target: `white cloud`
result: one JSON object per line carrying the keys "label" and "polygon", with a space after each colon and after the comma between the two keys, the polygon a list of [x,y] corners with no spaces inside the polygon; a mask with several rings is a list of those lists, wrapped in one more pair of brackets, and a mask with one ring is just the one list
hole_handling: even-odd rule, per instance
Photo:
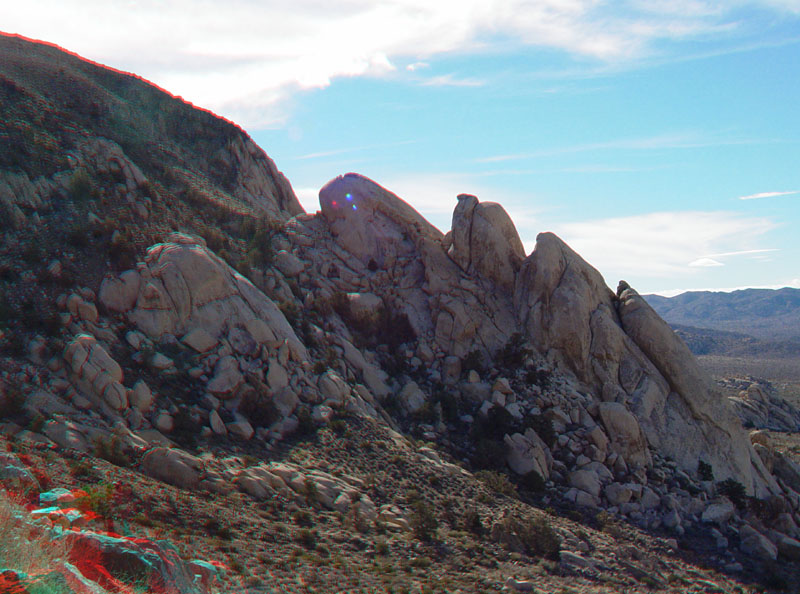
{"label": "white cloud", "polygon": [[603,151],[648,151],[672,149],[689,149],[756,144],[774,141],[768,139],[742,138],[731,138],[719,136],[714,133],[707,133],[696,131],[668,133],[645,137],[617,139],[599,142],[550,148],[536,151],[510,154],[496,155],[474,159],[479,163],[492,163],[588,152]]}
{"label": "white cloud", "polygon": [[319,188],[301,187],[303,188],[294,188],[295,193],[299,201],[307,213],[313,213],[319,210]]}
{"label": "white cloud", "polygon": [[[435,57],[447,53],[492,51],[500,44],[521,44],[553,48],[607,62],[631,60],[648,54],[658,41],[705,37],[728,27],[737,5],[706,0],[682,0],[678,9],[663,10],[664,2],[633,0],[620,9],[618,5],[594,0],[430,0],[344,0],[332,3],[321,0],[232,0],[223,4],[209,0],[147,0],[111,2],[104,0],[30,0],[3,3],[2,29],[59,44],[86,57],[140,75],[198,105],[207,107],[250,128],[274,125],[284,118],[292,96],[300,90],[326,87],[335,77],[383,76],[396,71],[395,62],[412,61],[413,70]],[[774,11],[797,11],[796,0],[765,0]]]}
{"label": "white cloud", "polygon": [[740,200],[748,200],[768,198],[775,197],[798,194],[800,191],[789,191],[767,192],[758,193],[739,197]]}
{"label": "white cloud", "polygon": [[420,84],[423,86],[430,86],[439,87],[443,86],[464,87],[479,87],[485,85],[485,81],[473,78],[459,78],[452,74],[446,74],[424,79]]}
{"label": "white cloud", "polygon": [[711,258],[700,258],[693,261],[688,264],[689,267],[715,267],[724,266],[724,264],[718,261]]}
{"label": "white cloud", "polygon": [[772,252],[781,251],[776,248],[764,248],[762,249],[740,250],[741,251],[726,252],[715,254],[711,254],[706,257],[710,258],[722,258],[727,257],[749,255],[762,254]]}
{"label": "white cloud", "polygon": [[[729,212],[680,211],[676,212],[662,212],[557,225],[553,230],[584,258],[604,274],[607,280],[614,283],[621,278],[629,280],[692,277],[708,266],[716,266],[723,255],[760,249],[754,247],[764,234],[777,226],[768,218],[756,218],[737,213]],[[717,258],[711,258],[706,254],[717,254]]]}
{"label": "white cloud", "polygon": [[430,66],[428,63],[424,62],[416,62],[407,65],[405,69],[412,72],[414,71],[425,68],[429,68]]}

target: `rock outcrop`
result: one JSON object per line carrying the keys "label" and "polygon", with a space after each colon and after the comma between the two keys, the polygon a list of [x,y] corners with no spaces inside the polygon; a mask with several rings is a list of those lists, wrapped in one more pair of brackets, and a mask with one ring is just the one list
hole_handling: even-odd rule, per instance
{"label": "rock outcrop", "polygon": [[[163,243],[148,249],[143,265],[138,268],[104,280],[99,293],[101,303],[110,310],[122,312],[143,332],[152,339],[158,339],[167,334],[182,336],[200,348],[210,347],[210,341],[231,331],[241,333],[249,327],[259,326],[258,333],[261,340],[287,340],[294,355],[300,359],[307,359],[306,350],[276,305],[249,281],[228,266],[225,262],[202,245],[187,239],[185,243]],[[201,341],[197,336],[198,330],[211,337]]]}

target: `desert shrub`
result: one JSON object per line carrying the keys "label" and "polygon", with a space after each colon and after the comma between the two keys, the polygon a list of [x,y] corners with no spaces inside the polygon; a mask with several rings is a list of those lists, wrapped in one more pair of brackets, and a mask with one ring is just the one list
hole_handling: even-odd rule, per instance
{"label": "desert shrub", "polygon": [[520,549],[530,555],[547,557],[554,560],[558,559],[561,544],[561,540],[545,515],[539,515],[531,520],[527,520],[512,514],[500,520],[498,532],[493,527],[492,535],[498,534],[500,541],[511,549]]}
{"label": "desert shrub", "polygon": [[502,368],[510,370],[514,370],[522,366],[526,358],[531,355],[531,351],[526,345],[526,341],[521,333],[514,333],[503,347],[496,355],[495,360],[495,364]]}
{"label": "desert shrub", "polygon": [[126,270],[132,268],[136,265],[137,249],[136,245],[128,231],[122,231],[116,241],[111,243],[108,247],[108,255],[113,265],[119,270]]}
{"label": "desert shrub", "polygon": [[546,388],[549,387],[551,380],[551,372],[545,369],[529,368],[525,374],[525,382],[529,385],[536,385],[542,388]]}
{"label": "desert shrub", "polygon": [[76,203],[83,203],[87,202],[94,197],[96,191],[92,182],[86,170],[82,168],[75,170],[68,183],[68,194],[72,201]]}
{"label": "desert shrub", "polygon": [[537,493],[544,491],[545,487],[545,481],[541,475],[535,470],[531,470],[531,471],[522,476],[519,482],[521,487],[526,490]]}
{"label": "desert shrub", "polygon": [[548,447],[552,448],[556,442],[558,436],[555,431],[553,425],[552,420],[547,418],[542,414],[528,416],[525,421],[525,426],[533,429],[540,438]]}
{"label": "desert shrub", "polygon": [[462,517],[463,527],[465,530],[479,536],[483,534],[485,528],[481,520],[480,515],[475,507],[471,506],[465,510]]}
{"label": "desert shrub", "polygon": [[511,434],[517,431],[519,427],[519,423],[504,407],[498,406],[494,406],[488,410],[485,417],[479,416],[476,420],[471,429],[473,437],[477,439],[484,438],[498,440],[502,440],[506,434]]}
{"label": "desert shrub", "polygon": [[402,344],[415,341],[416,334],[405,312],[398,311],[387,305],[365,315],[357,314],[353,311],[347,294],[343,292],[336,292],[326,302],[319,305],[319,311],[323,312],[328,309],[336,312],[352,332],[357,346],[373,348],[378,345],[388,345],[393,352]]}
{"label": "desert shrub", "polygon": [[435,423],[438,417],[434,405],[430,402],[425,402],[420,408],[411,415],[413,420],[418,423],[431,424]]}
{"label": "desert shrub", "polygon": [[83,459],[79,460],[71,460],[68,462],[69,466],[69,473],[74,479],[93,480],[99,480],[99,475],[97,471],[92,465],[92,464]]}
{"label": "desert shrub", "polygon": [[290,325],[294,328],[299,322],[301,313],[300,308],[296,303],[288,301],[281,301],[279,304],[279,308]]}
{"label": "desert shrub", "polygon": [[301,405],[296,408],[295,414],[298,421],[298,425],[295,434],[300,437],[312,437],[316,434],[318,427],[316,423],[314,422],[310,408],[306,405]]}
{"label": "desert shrub", "polygon": [[246,391],[243,396],[238,409],[249,421],[255,427],[268,427],[282,418],[282,416],[273,402],[271,393],[267,385],[255,376],[248,375],[247,381],[255,389]]}
{"label": "desert shrub", "polygon": [[311,513],[306,510],[298,510],[292,514],[292,518],[295,523],[300,527],[312,527],[314,524],[314,519]]}
{"label": "desert shrub", "polygon": [[701,480],[706,481],[714,481],[713,469],[710,464],[700,460],[698,464],[698,474]]}
{"label": "desert shrub", "polygon": [[498,469],[505,466],[505,458],[506,452],[505,445],[501,442],[492,439],[482,438],[477,442],[474,454],[471,459],[473,465],[478,468],[489,469]]}
{"label": "desert shrub", "polygon": [[308,528],[301,528],[296,535],[295,540],[308,550],[314,550],[317,546],[318,532]]}
{"label": "desert shrub", "polygon": [[416,538],[422,541],[432,541],[436,536],[436,532],[438,528],[438,522],[432,508],[428,504],[419,499],[415,501],[413,510],[409,517],[409,523]]}
{"label": "desert shrub", "polygon": [[509,479],[507,475],[503,473],[494,471],[483,470],[476,473],[475,476],[488,487],[496,493],[514,498],[518,498],[517,488]]}
{"label": "desert shrub", "polygon": [[[7,568],[33,576],[49,572],[57,563],[57,559],[66,559],[67,551],[64,541],[51,541],[47,533],[39,527],[27,523],[28,512],[8,499],[4,492],[0,490],[0,540],[3,544],[0,548],[0,567]],[[69,591],[66,587],[55,587],[46,591],[58,594]]]}
{"label": "desert shrub", "polygon": [[448,422],[454,422],[458,421],[460,414],[459,399],[457,395],[448,391],[440,390],[434,394],[433,399],[434,401],[440,403],[442,418]]}
{"label": "desert shrub", "polygon": [[110,518],[115,510],[113,501],[114,499],[114,486],[110,483],[101,483],[96,485],[90,486],[85,489],[87,495],[79,501],[79,507],[84,510],[92,511],[102,517],[106,518]]}
{"label": "desert shrub", "polygon": [[474,370],[479,373],[485,370],[484,358],[482,353],[478,350],[472,350],[462,359],[462,371],[467,372],[471,370]]}
{"label": "desert shrub", "polygon": [[227,526],[223,526],[217,518],[209,518],[204,522],[203,527],[208,534],[223,540],[230,541],[233,537],[233,533]]}
{"label": "desert shrub", "polygon": [[75,248],[86,248],[89,244],[90,229],[89,229],[88,224],[77,223],[70,228],[66,237],[68,243]]}
{"label": "desert shrub", "polygon": [[731,478],[729,478],[717,483],[717,489],[720,494],[728,497],[735,506],[740,509],[745,508],[747,502],[746,489],[741,483]]}
{"label": "desert shrub", "polygon": [[9,385],[0,385],[0,418],[7,419],[18,418],[24,414],[25,395],[17,386]]}
{"label": "desert shrub", "polygon": [[100,437],[96,442],[94,452],[96,456],[105,460],[117,466],[123,467],[127,467],[131,465],[131,460],[124,450],[121,439],[116,434],[109,439]]}
{"label": "desert shrub", "polygon": [[209,249],[217,253],[224,249],[230,249],[231,245],[230,239],[225,234],[215,227],[208,227],[201,232],[202,237],[204,238]]}

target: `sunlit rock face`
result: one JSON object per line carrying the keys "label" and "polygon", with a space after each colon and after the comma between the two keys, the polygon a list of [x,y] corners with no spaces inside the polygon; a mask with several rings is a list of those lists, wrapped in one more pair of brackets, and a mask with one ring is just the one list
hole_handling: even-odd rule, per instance
{"label": "sunlit rock face", "polygon": [[320,190],[319,200],[322,212],[339,244],[367,265],[371,259],[381,268],[391,267],[398,257],[409,257],[415,253],[415,243],[422,238],[441,240],[442,233],[405,202],[378,184],[360,175],[351,173],[333,179]]}

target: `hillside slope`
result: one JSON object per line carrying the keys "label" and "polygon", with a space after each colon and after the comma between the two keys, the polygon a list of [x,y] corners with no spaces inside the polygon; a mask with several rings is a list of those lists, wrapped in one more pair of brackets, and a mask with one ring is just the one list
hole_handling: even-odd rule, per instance
{"label": "hillside slope", "polygon": [[800,289],[784,288],[778,290],[764,289],[748,289],[729,292],[687,292],[677,296],[668,298],[657,295],[647,295],[646,298],[653,308],[670,324],[741,333],[768,341],[800,340]]}

